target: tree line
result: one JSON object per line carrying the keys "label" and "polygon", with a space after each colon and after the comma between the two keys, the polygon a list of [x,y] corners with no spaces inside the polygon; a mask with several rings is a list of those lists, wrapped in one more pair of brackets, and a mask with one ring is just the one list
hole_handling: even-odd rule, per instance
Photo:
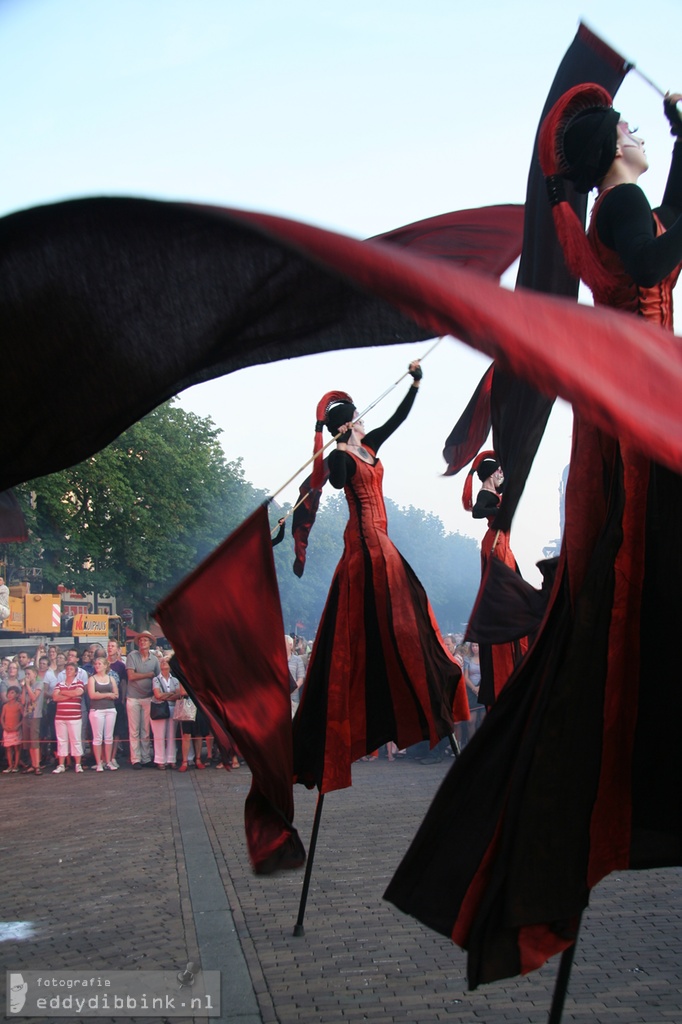
{"label": "tree line", "polygon": [[[220,431],[210,418],[186,412],[172,399],[138,422],[102,451],[74,467],[24,484],[16,489],[29,527],[29,541],[6,546],[8,573],[20,566],[42,569],[43,591],[54,593],[59,583],[78,592],[117,596],[118,606],[134,609],[136,627],[143,628],[156,604],[268,496],[245,479],[241,458],[228,462],[219,441]],[[446,531],[439,517],[414,507],[402,508],[387,498],[389,533],[424,585],[443,631],[460,631],[471,609],[480,577],[480,557],[476,540]],[[322,503],[310,538],[305,573],[300,580],[293,573],[293,546],[288,519],[286,540],[273,549],[286,630],[312,637],[323,609],[333,572],[342,552],[347,511],[344,496],[331,490]],[[270,517],[273,527],[286,509],[271,506]]]}

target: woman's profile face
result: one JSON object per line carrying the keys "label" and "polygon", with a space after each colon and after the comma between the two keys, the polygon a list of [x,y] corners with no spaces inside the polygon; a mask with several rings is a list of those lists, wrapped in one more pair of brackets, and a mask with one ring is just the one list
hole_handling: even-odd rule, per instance
{"label": "woman's profile face", "polygon": [[358,419],[354,421],[352,430],[353,434],[356,439],[360,440],[366,435],[364,420],[362,419]]}
{"label": "woman's profile face", "polygon": [[649,166],[645,150],[644,140],[635,134],[626,121],[620,121],[617,127],[618,137],[617,141],[621,153],[621,157],[626,164],[642,174]]}

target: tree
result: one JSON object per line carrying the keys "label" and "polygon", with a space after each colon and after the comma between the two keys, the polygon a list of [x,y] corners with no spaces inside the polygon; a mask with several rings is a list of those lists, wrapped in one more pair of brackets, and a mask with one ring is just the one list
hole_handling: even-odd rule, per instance
{"label": "tree", "polygon": [[76,466],[17,488],[32,536],[27,545],[10,545],[10,561],[42,567],[46,590],[61,583],[81,591],[115,595],[134,610],[138,622],[144,624],[156,603],[266,497],[246,482],[240,460],[227,464],[218,439],[220,431],[211,420],[185,411],[170,402],[154,410],[102,451]]}

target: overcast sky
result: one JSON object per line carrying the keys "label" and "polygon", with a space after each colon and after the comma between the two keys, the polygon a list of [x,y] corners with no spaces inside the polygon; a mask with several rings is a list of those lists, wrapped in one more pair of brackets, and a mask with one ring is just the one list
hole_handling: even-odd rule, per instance
{"label": "overcast sky", "polygon": [[[545,95],[581,18],[664,88],[682,90],[679,43],[682,33],[681,0],[563,2],[491,0],[482,5],[463,0],[105,0],[0,0],[0,88],[4,97],[4,151],[0,214],[65,198],[105,194],[188,200],[272,212],[363,238],[447,210],[523,201],[532,144]],[[247,478],[272,494],[305,459],[311,448],[316,402],[329,389],[345,389],[364,407],[399,377],[409,360],[427,350],[425,345],[335,353],[245,370],[192,390],[182,397],[185,407],[216,420],[228,458],[243,456]],[[401,504],[436,511],[448,528],[480,538],[484,530],[461,510],[462,479],[442,479],[441,445],[486,366],[484,357],[449,339],[425,361],[423,389],[410,420],[383,449],[386,494]],[[554,414],[512,531],[512,545],[526,577],[536,581],[534,563],[559,530],[558,487],[570,448],[571,412],[565,406]],[[631,71],[615,104],[646,140],[652,168],[642,183],[653,204],[661,199],[672,145],[656,93]],[[367,418],[369,428],[388,416],[403,394],[404,384]],[[287,426],[269,412],[277,403],[287,409]]]}

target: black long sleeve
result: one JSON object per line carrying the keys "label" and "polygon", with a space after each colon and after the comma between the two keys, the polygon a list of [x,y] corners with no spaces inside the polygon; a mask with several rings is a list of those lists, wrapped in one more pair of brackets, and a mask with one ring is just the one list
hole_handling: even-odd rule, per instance
{"label": "black long sleeve", "polygon": [[[384,424],[365,435],[362,444],[376,454],[381,446],[407,418],[414,402],[418,388],[411,385],[403,400],[394,413]],[[352,478],[356,469],[355,459],[346,452],[334,449],[328,457],[329,479],[333,487],[340,489],[344,487],[348,479]]]}
{"label": "black long sleeve", "polygon": [[472,510],[472,518],[479,519],[487,518],[496,514],[500,507],[500,496],[491,491],[482,489],[479,493]]}
{"label": "black long sleeve", "polygon": [[615,187],[606,195],[597,213],[596,227],[600,240],[618,254],[626,270],[639,287],[652,287],[668,275],[682,260],[682,167],[682,145],[676,143],[670,172],[662,206],[656,210],[667,229],[663,235],[656,237],[651,207],[640,187],[635,184],[624,184]]}

